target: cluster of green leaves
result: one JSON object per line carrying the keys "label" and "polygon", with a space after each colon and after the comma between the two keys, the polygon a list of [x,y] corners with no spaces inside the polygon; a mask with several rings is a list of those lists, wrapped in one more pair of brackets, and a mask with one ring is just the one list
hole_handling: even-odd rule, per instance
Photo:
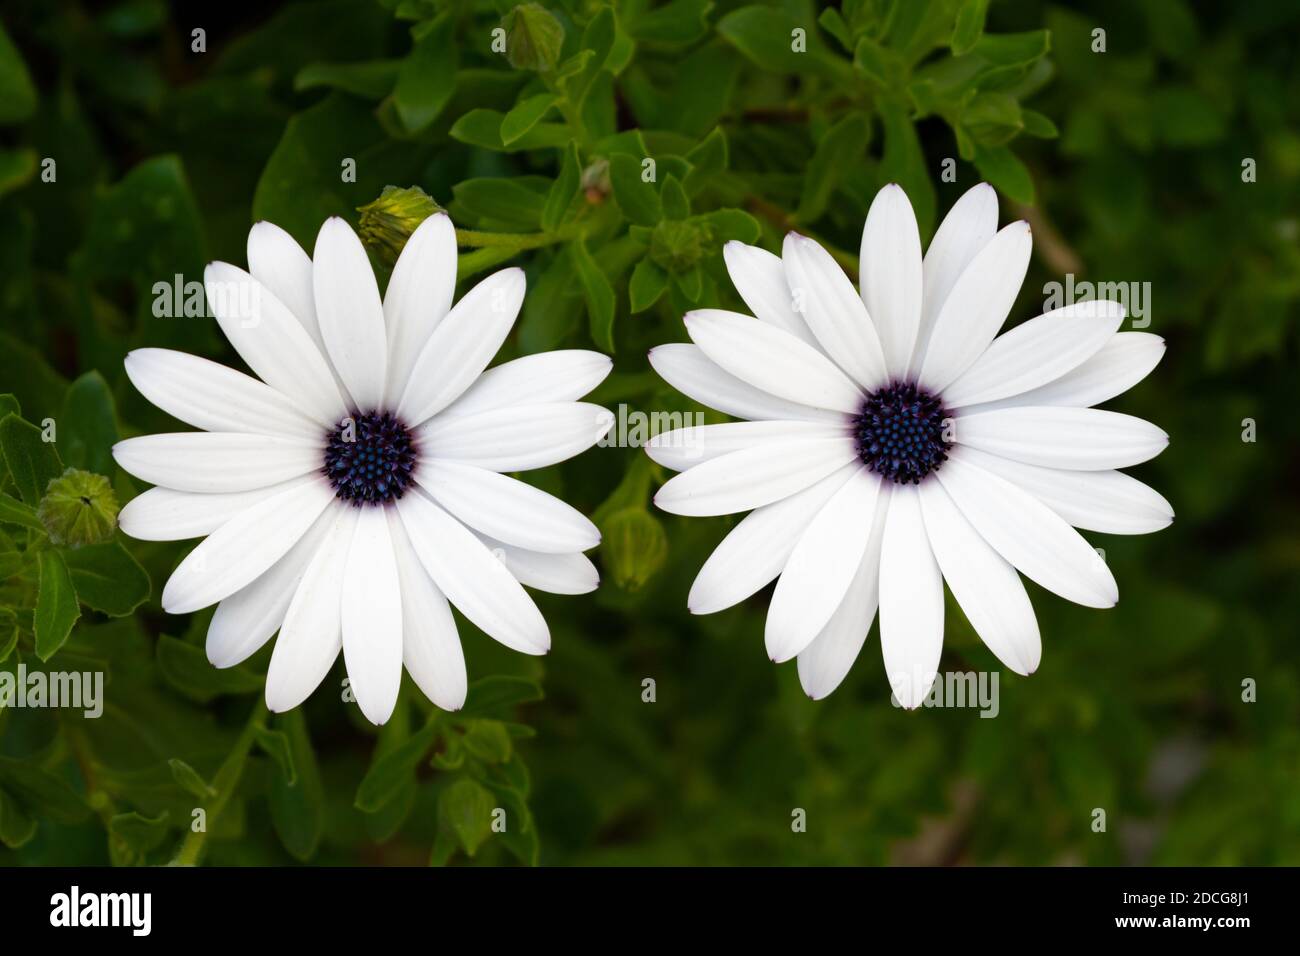
{"label": "cluster of green leaves", "polygon": [[[144,0],[102,5],[12,0],[0,31],[0,382],[6,474],[0,519],[0,665],[103,671],[109,683],[104,715],[0,709],[0,862],[633,863],[1091,862],[1268,863],[1300,861],[1300,806],[1289,774],[1300,758],[1300,680],[1288,640],[1300,610],[1294,462],[1294,372],[1300,182],[1300,69],[1289,43],[1300,15],[1272,3],[1195,8],[1186,0],[848,0],[836,6],[801,0],[315,0],[261,12]],[[507,653],[460,620],[472,682],[465,710],[441,715],[407,685],[392,721],[376,733],[340,695],[341,665],[303,709],[271,717],[258,704],[269,650],[227,672],[210,668],[201,649],[208,614],[172,619],[150,600],[120,618],[77,566],[87,548],[114,549],[114,574],[137,565],[162,582],[188,545],[122,540],[75,549],[50,542],[38,515],[48,481],[69,465],[105,476],[122,503],[140,490],[106,453],[114,437],[176,428],[129,387],[121,360],[130,348],[161,345],[238,363],[208,319],[158,307],[158,286],[195,281],[211,258],[243,264],[248,224],[269,218],[310,248],[325,216],[358,217],[388,186],[418,187],[450,212],[459,232],[461,289],[506,262],[527,270],[529,294],[505,357],[562,346],[613,352],[617,369],[592,400],[648,412],[701,410],[656,379],[643,358],[647,347],[682,338],[681,313],[700,306],[744,309],[724,271],[721,244],[732,238],[777,250],[790,228],[821,240],[853,277],[863,216],[880,185],[902,183],[928,240],[942,211],[981,178],[1004,196],[1004,219],[1030,217],[1038,253],[1012,321],[1041,310],[1039,288],[1063,276],[1152,282],[1151,328],[1170,342],[1162,368],[1114,407],[1154,420],[1174,436],[1170,452],[1137,471],[1175,504],[1174,526],[1149,538],[1098,538],[1123,590],[1117,609],[1090,612],[1033,591],[1045,645],[1043,668],[1028,681],[1002,673],[1000,714],[891,708],[874,635],[842,689],[820,704],[803,697],[791,665],[773,668],[761,651],[766,596],[704,619],[686,613],[689,583],[730,522],[663,518],[648,503],[660,472],[636,449],[600,449],[529,478],[595,516],[603,531],[601,591],[582,599],[539,596],[556,648],[544,662]],[[996,663],[950,603],[943,670],[996,670]],[[54,658],[41,660],[62,619],[39,614],[42,563],[68,569],[62,616],[80,615]],[[47,417],[58,424],[54,445],[29,440]],[[1239,440],[1246,417],[1258,419],[1259,441]],[[1241,702],[1244,678],[1258,681],[1258,702]],[[792,809],[807,811],[807,833],[791,832]],[[1108,810],[1108,832],[1092,831],[1096,807]],[[206,810],[207,834],[192,831],[194,809]],[[1242,182],[1244,159],[1256,160],[1258,181]]]}

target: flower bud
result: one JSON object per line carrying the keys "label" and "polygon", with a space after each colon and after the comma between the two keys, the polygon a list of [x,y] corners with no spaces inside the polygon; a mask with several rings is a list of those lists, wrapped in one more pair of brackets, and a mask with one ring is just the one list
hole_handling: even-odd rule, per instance
{"label": "flower bud", "polygon": [[359,234],[365,244],[373,250],[380,259],[390,266],[394,264],[412,233],[428,217],[440,211],[442,207],[418,186],[407,187],[385,186],[379,198],[357,209],[360,213]]}
{"label": "flower bud", "polygon": [[634,506],[618,510],[603,523],[601,553],[604,563],[616,585],[623,590],[637,591],[663,566],[668,554],[667,536],[661,523],[642,506]]}
{"label": "flower bud", "polygon": [[51,480],[38,507],[38,515],[54,545],[76,548],[109,540],[113,535],[120,507],[109,482],[105,476],[69,467],[60,477]]}

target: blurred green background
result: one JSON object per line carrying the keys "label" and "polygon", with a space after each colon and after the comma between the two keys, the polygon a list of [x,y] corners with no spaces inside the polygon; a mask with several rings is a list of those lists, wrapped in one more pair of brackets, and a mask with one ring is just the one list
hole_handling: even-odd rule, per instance
{"label": "blurred green background", "polygon": [[[1003,221],[1030,218],[1036,254],[1011,322],[1042,312],[1044,283],[1063,278],[1151,283],[1150,327],[1169,342],[1162,366],[1110,407],[1152,420],[1173,436],[1168,452],[1133,472],[1169,497],[1178,517],[1167,531],[1138,539],[1095,535],[1121,586],[1118,608],[1089,611],[1030,587],[1045,641],[1042,669],[1028,680],[1002,671],[1000,711],[892,708],[874,631],[845,684],[824,703],[803,696],[792,664],[772,666],[762,649],[767,593],[711,618],[686,614],[691,579],[734,519],[674,519],[646,507],[659,476],[635,448],[602,448],[530,477],[601,521],[603,588],[587,598],[540,597],[555,649],[541,660],[510,654],[460,620],[473,685],[463,714],[439,715],[408,682],[395,719],[378,733],[336,696],[342,664],[299,712],[267,719],[257,711],[268,650],[234,672],[213,671],[201,651],[208,613],[173,619],[157,605],[162,582],[190,546],[118,539],[84,554],[55,549],[73,571],[80,617],[55,654],[38,640],[38,571],[52,547],[23,506],[0,513],[0,669],[106,671],[106,714],[96,721],[69,710],[0,710],[0,864],[152,863],[483,864],[1265,864],[1300,863],[1300,696],[1296,658],[1300,529],[1295,323],[1300,282],[1300,3],[853,0],[844,4],[547,0],[517,9],[507,0],[327,0],[277,5],[9,0],[0,19],[0,386],[5,412],[57,423],[59,463],[108,475],[121,502],[141,490],[106,454],[116,437],[174,428],[129,386],[121,367],[127,349],[162,345],[239,363],[210,320],[155,316],[154,283],[199,280],[207,260],[245,264],[245,234],[255,219],[277,221],[309,248],[324,216],[357,214],[387,186],[422,187],[464,229],[461,272],[468,279],[507,261],[528,270],[529,300],[505,356],[560,346],[613,350],[616,371],[592,400],[643,412],[693,409],[648,371],[647,347],[685,339],[680,314],[701,304],[740,307],[718,252],[732,236],[776,249],[792,227],[836,247],[851,270],[867,206],[882,183],[901,181],[918,211],[924,240],[961,191],[985,178],[1000,191]],[[950,600],[942,670],[997,668]],[[657,158],[659,200],[644,202],[628,186],[644,155]],[[508,809],[507,834],[487,829],[489,809]],[[208,809],[210,833],[191,833],[194,807]],[[2,490],[17,500],[22,482],[6,473]],[[5,441],[28,434],[15,415]]]}

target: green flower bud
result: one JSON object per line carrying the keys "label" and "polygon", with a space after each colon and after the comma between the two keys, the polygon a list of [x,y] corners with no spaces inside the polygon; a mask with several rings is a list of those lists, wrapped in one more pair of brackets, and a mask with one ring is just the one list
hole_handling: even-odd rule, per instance
{"label": "green flower bud", "polygon": [[377,200],[357,208],[360,213],[359,233],[364,243],[372,249],[380,259],[390,266],[395,263],[411,234],[425,220],[443,208],[418,186],[406,188],[386,186]]}
{"label": "green flower bud", "polygon": [[663,566],[668,554],[667,537],[662,524],[643,507],[638,505],[622,509],[616,512],[603,523],[601,552],[604,563],[616,585],[623,590],[632,591],[638,590]]}
{"label": "green flower bud", "polygon": [[69,467],[59,478],[51,480],[38,507],[38,515],[54,545],[76,548],[109,540],[113,535],[119,510],[119,505],[108,479],[104,476]]}
{"label": "green flower bud", "polygon": [[564,27],[557,18],[537,3],[529,3],[516,6],[503,18],[502,25],[506,31],[506,54],[508,61],[513,68],[546,72],[554,70],[558,62],[564,38]]}
{"label": "green flower bud", "polygon": [[649,257],[654,263],[670,273],[678,274],[687,272],[703,259],[707,250],[710,233],[706,226],[695,220],[678,221],[666,220],[654,227],[650,242]]}

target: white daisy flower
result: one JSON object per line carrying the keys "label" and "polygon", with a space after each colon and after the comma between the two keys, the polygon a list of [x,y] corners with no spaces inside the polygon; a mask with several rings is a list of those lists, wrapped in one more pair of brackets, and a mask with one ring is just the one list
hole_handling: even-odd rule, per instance
{"label": "white daisy flower", "polygon": [[901,187],[881,189],[868,212],[862,239],[860,294],[822,245],[791,232],[780,256],[732,241],[725,248],[725,262],[738,292],[758,318],[706,309],[684,317],[693,344],[669,344],[651,350],[651,365],[672,386],[702,404],[747,421],[682,429],[657,436],[646,447],[654,461],[679,472],[655,496],[659,508],[682,516],[750,512],[723,540],[697,576],[687,602],[693,614],[714,613],[744,600],[779,576],[766,619],[766,651],[778,663],[797,656],[801,685],[815,699],[838,687],[861,648],[878,607],[884,666],[896,699],[909,709],[922,703],[937,673],[943,640],[944,580],[980,637],[1003,664],[1021,675],[1035,671],[1042,653],[1038,625],[1019,573],[1068,600],[1095,608],[1115,605],[1118,585],[1098,553],[1074,528],[1125,535],[1156,531],[1172,522],[1172,508],[1160,494],[1116,469],[1149,460],[1167,446],[1167,434],[1141,419],[1092,407],[1130,388],[1154,369],[1165,349],[1162,338],[1118,329],[1126,313],[1111,301],[1077,303],[1034,318],[996,338],[1022,285],[1031,252],[1030,228],[1022,221],[997,230],[998,201],[992,187],[979,185],[962,196],[938,229],[923,259],[916,218]]}
{"label": "white daisy flower", "polygon": [[320,684],[342,649],[354,697],[368,720],[383,724],[396,706],[403,665],[426,696],[443,709],[459,709],[466,696],[467,671],[448,601],[496,641],[526,654],[545,654],[550,644],[548,625],[522,585],[561,594],[586,593],[598,585],[597,571],[582,552],[597,545],[600,533],[585,516],[552,496],[504,474],[558,463],[592,446],[613,424],[608,410],[576,401],[609,374],[610,359],[589,351],[559,351],[520,358],[484,371],[510,331],[524,298],[525,274],[513,267],[482,280],[452,307],[458,255],[453,225],[444,213],[419,225],[396,263],[383,301],[362,243],[344,220],[333,217],[321,227],[311,259],[284,230],[264,221],[252,227],[247,245],[251,274],[220,261],[207,266],[204,283],[217,322],[257,379],[205,359],[161,348],[132,351],[124,361],[128,377],[151,403],[202,432],[149,435],[117,443],[113,457],[128,473],[157,486],[129,502],[119,517],[124,532],[145,541],[206,537],[180,564],[162,591],[163,609],[179,615],[217,604],[207,636],[207,656],[216,667],[233,667],[257,651],[278,631],[265,690],[272,711],[295,708]]}

